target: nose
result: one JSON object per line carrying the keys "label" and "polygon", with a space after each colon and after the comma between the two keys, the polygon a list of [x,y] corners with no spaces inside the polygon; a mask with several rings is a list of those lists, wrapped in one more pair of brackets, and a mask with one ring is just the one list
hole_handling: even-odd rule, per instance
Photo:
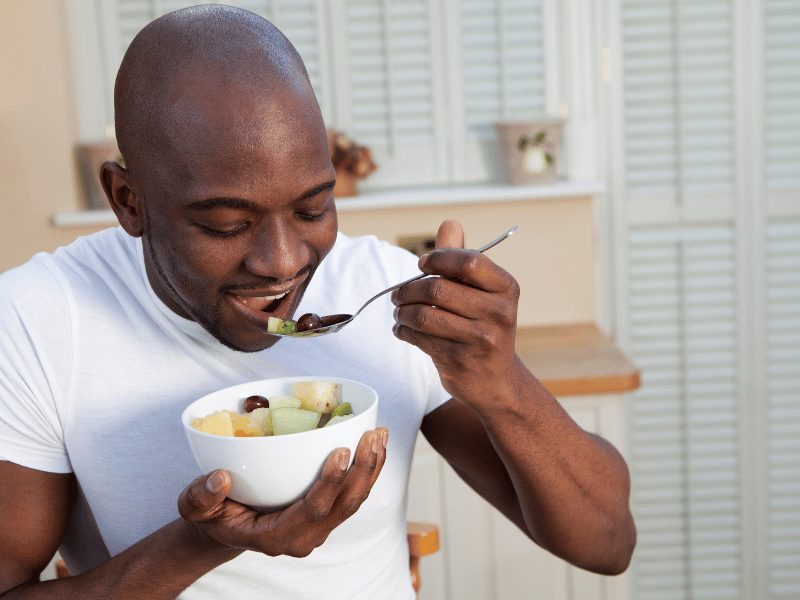
{"label": "nose", "polygon": [[278,219],[274,219],[259,226],[257,234],[253,236],[253,246],[249,251],[244,262],[245,266],[251,273],[264,277],[286,280],[293,278],[310,261],[309,250],[307,245],[294,227],[290,224]]}

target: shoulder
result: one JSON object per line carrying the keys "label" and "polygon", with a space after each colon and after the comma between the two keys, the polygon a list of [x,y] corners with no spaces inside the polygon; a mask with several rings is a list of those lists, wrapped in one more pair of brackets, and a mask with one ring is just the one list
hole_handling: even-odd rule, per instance
{"label": "shoulder", "polygon": [[409,251],[379,239],[373,235],[351,237],[339,232],[334,248],[322,264],[327,263],[326,270],[337,273],[351,273],[355,276],[366,279],[375,280],[383,280],[391,284],[419,273],[417,257]]}

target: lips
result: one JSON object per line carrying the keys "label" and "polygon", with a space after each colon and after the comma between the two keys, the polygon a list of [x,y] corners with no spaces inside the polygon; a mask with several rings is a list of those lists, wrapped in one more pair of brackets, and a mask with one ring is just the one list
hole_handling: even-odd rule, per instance
{"label": "lips", "polygon": [[235,301],[243,305],[252,311],[265,312],[263,311],[271,312],[277,309],[280,304],[279,300],[286,296],[288,292],[284,292],[279,294],[256,297],[252,296],[246,296],[234,294],[229,294],[233,296]]}
{"label": "lips", "polygon": [[259,331],[266,331],[270,317],[277,317],[283,319],[290,319],[299,302],[302,291],[310,273],[306,272],[292,279],[292,286],[288,289],[284,288],[275,290],[266,289],[256,290],[228,290],[225,294],[229,306],[242,318]]}

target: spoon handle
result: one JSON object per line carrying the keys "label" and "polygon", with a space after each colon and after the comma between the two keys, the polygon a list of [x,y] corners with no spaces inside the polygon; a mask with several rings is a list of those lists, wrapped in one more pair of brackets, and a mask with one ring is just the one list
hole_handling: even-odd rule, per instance
{"label": "spoon handle", "polygon": [[[353,316],[351,320],[364,310],[364,308],[376,299],[387,293],[399,288],[409,283],[423,278],[429,275],[422,273],[386,289],[380,292],[367,301]],[[512,234],[518,227],[516,225],[494,240],[477,249],[477,252],[482,253],[498,244]]]}

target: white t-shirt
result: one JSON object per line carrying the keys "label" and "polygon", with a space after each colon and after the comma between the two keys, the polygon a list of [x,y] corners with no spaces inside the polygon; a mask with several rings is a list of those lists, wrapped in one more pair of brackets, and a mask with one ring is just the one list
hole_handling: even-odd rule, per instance
{"label": "white t-shirt", "polygon": [[[306,558],[270,557],[248,551],[204,576],[179,598],[374,599],[412,599],[405,531],[407,484],[414,443],[423,416],[449,399],[428,356],[392,336],[392,308],[388,295],[371,304],[356,321],[335,335],[302,339],[286,339],[259,353],[238,353],[223,346],[196,323],[175,315],[154,293],[145,274],[141,242],[117,228],[84,237],[52,254],[39,254],[26,264],[0,276],[0,458],[31,468],[51,472],[75,472],[80,488],[79,501],[60,549],[72,573],[85,572],[178,517],[177,497],[199,473],[182,429],[180,414],[190,402],[212,391],[251,380],[290,375],[331,376],[361,381],[377,389],[380,398],[378,423],[390,429],[387,461],[370,495],[358,512],[331,534],[326,543]],[[418,273],[414,255],[371,237],[350,238],[340,234],[333,249],[319,267],[296,314],[353,312],[375,293]]]}

